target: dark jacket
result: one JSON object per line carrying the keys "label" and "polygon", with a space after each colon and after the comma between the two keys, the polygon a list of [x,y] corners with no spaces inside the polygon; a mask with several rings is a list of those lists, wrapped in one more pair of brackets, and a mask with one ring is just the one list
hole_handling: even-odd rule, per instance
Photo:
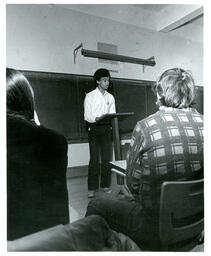
{"label": "dark jacket", "polygon": [[68,207],[68,199],[66,181],[67,155],[67,143],[65,138],[56,132],[41,126],[38,126],[32,122],[24,120],[18,117],[13,117],[8,115],[7,118],[7,218],[8,240],[12,240],[47,228],[59,224],[65,224],[69,222]]}
{"label": "dark jacket", "polygon": [[8,251],[37,251],[35,252],[44,251],[139,251],[140,249],[130,238],[121,233],[118,233],[110,229],[104,218],[98,215],[91,215],[81,219],[70,224],[62,225],[58,225],[54,227],[35,233],[13,241],[8,241],[7,247]]}

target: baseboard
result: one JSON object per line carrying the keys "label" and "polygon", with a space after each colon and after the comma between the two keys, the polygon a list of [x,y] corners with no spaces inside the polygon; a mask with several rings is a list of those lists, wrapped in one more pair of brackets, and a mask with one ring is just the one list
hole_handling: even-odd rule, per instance
{"label": "baseboard", "polygon": [[85,166],[81,166],[69,167],[67,169],[67,178],[79,177],[83,176],[87,176],[88,172],[88,165],[83,165]]}

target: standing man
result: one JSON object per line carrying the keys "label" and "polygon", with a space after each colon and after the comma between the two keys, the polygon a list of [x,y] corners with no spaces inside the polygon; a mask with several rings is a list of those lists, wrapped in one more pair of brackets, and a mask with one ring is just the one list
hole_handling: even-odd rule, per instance
{"label": "standing man", "polygon": [[99,187],[99,156],[101,156],[101,177],[100,186],[102,191],[107,192],[112,191],[109,189],[110,183],[110,173],[109,169],[108,164],[110,160],[112,151],[111,152],[112,138],[111,129],[112,129],[110,124],[98,124],[97,122],[102,115],[116,112],[115,105],[115,101],[114,96],[107,92],[110,81],[110,72],[106,69],[98,69],[94,74],[94,81],[96,85],[96,89],[87,94],[84,101],[84,118],[88,125],[88,137],[90,153],[90,158],[88,170],[88,197],[90,198],[94,197],[96,191]]}

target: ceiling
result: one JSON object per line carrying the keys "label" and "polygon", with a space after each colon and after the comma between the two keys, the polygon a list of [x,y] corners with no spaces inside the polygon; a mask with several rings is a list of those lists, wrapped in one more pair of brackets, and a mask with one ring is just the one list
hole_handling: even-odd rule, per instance
{"label": "ceiling", "polygon": [[128,24],[137,26],[146,29],[155,30],[153,31],[164,33],[168,33],[172,35],[182,37],[199,43],[203,43],[203,7],[198,5],[176,4],[73,4],[61,5],[57,5],[58,6],[70,9],[92,15]]}
{"label": "ceiling", "polygon": [[151,11],[152,12],[158,12],[167,7],[169,5],[167,4],[135,4],[132,6],[139,8],[140,8]]}

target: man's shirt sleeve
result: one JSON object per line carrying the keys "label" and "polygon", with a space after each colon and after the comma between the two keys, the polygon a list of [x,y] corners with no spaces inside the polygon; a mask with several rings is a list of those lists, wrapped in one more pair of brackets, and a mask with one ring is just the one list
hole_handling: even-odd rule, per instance
{"label": "man's shirt sleeve", "polygon": [[139,123],[137,123],[132,134],[132,136],[129,149],[127,155],[127,163],[126,178],[126,182],[128,187],[132,194],[137,194],[139,193],[139,189],[141,176],[143,172],[142,161],[142,156],[141,151],[143,150],[144,142],[144,138],[143,134],[141,130],[141,127]]}
{"label": "man's shirt sleeve", "polygon": [[93,110],[93,104],[92,99],[88,96],[86,96],[84,102],[84,118],[87,122],[92,123],[94,123],[96,118],[96,117]]}
{"label": "man's shirt sleeve", "polygon": [[115,100],[113,96],[112,97],[111,104],[109,108],[109,112],[107,113],[116,113],[116,111]]}

